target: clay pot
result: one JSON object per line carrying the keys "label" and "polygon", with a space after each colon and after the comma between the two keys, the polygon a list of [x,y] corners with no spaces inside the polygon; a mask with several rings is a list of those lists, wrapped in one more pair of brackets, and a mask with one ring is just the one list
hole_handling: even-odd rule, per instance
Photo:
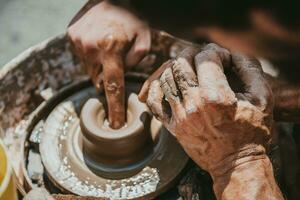
{"label": "clay pot", "polygon": [[143,168],[150,158],[153,145],[150,130],[151,117],[146,105],[140,102],[136,94],[131,94],[128,99],[127,122],[125,126],[117,130],[110,128],[106,119],[106,114],[103,104],[97,99],[93,98],[88,100],[83,107],[81,111],[80,125],[83,133],[83,149],[85,161],[89,168],[94,172],[105,176],[106,173],[115,178],[122,178],[131,176]]}

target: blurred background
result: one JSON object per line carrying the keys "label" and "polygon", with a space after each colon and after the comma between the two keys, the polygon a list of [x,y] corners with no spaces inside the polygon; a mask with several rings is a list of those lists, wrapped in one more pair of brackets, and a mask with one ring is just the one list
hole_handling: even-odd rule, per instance
{"label": "blurred background", "polygon": [[26,49],[52,36],[65,32],[67,26],[69,22],[76,13],[83,5],[87,1],[83,0],[0,0],[0,68],[13,58]]}

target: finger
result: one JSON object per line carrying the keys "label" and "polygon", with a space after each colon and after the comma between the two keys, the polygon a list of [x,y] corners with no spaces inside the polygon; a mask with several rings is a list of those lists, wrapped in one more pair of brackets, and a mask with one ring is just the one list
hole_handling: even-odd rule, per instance
{"label": "finger", "polygon": [[68,40],[70,41],[70,48],[71,52],[72,52],[77,56],[79,56],[80,53],[78,51],[76,47],[74,42],[72,40],[70,36],[68,36]]}
{"label": "finger", "polygon": [[165,96],[167,101],[169,102],[172,112],[172,117],[176,118],[180,117],[184,117],[185,113],[185,111],[180,99],[179,92],[176,85],[172,72],[171,68],[167,68],[162,74],[160,78],[160,84],[163,92]]}
{"label": "finger", "polygon": [[120,128],[125,124],[125,94],[124,72],[123,61],[122,56],[114,54],[106,54],[102,56],[103,71],[103,75],[104,87],[108,108],[108,116],[109,122],[111,127],[115,129]]}
{"label": "finger", "polygon": [[99,76],[102,72],[101,55],[99,51],[93,53],[91,52],[90,54],[86,54],[85,59],[84,57],[86,71],[87,73],[90,77],[94,85],[98,91],[99,91],[101,83],[103,79],[101,79],[99,78],[103,76]]}
{"label": "finger", "polygon": [[98,74],[98,75],[93,82],[95,86],[97,91],[100,92],[104,89],[103,84],[103,73],[102,73]]}
{"label": "finger", "polygon": [[[164,71],[165,69],[170,67],[174,64],[174,60],[172,58],[164,63],[145,81],[140,91],[138,96],[140,101],[145,102],[147,98],[149,86],[152,81],[158,79]],[[193,62],[193,58],[196,53],[199,49],[195,47],[191,48],[187,48],[187,50],[182,52],[179,57],[182,57],[188,59],[188,61],[192,63]]]}
{"label": "finger", "polygon": [[85,60],[87,59],[84,59],[83,62],[84,66],[86,70],[86,72],[89,76],[95,85],[95,80],[98,75],[102,72],[102,65],[98,62],[89,62]]}
{"label": "finger", "polygon": [[128,52],[126,57],[125,62],[127,67],[132,67],[138,64],[145,56],[149,51],[151,46],[151,35],[149,31],[147,31],[140,34],[139,33],[135,39],[134,43]]}
{"label": "finger", "polygon": [[241,95],[249,101],[254,105],[259,107],[263,111],[268,113],[272,112],[273,108],[273,100],[271,88],[268,83],[264,76],[263,71],[260,64],[258,60],[252,57],[248,57],[248,56],[237,53],[232,53],[233,70],[239,77],[245,86],[245,92]]}
{"label": "finger", "polygon": [[225,75],[223,71],[223,66],[224,58],[215,49],[211,49],[207,48],[195,56],[195,64],[198,81],[202,97],[210,102],[226,104],[233,104],[236,100],[235,95],[231,89],[229,85]]}
{"label": "finger", "polygon": [[95,74],[95,69],[99,69],[97,68],[101,67],[101,63],[99,59],[100,56],[96,57],[98,56],[93,56],[93,57],[88,54],[82,54],[80,58],[80,59],[83,64],[83,66],[86,72],[93,81],[93,77]]}
{"label": "finger", "polygon": [[72,39],[75,48],[75,52],[77,56],[81,59],[84,57],[84,54],[82,40],[81,41],[80,37],[74,37],[73,41]]}
{"label": "finger", "polygon": [[198,83],[197,79],[196,74],[193,68],[194,64],[194,59],[193,59],[196,53],[199,52],[199,49],[191,48],[187,48],[175,59],[174,64],[172,67],[173,75],[179,90],[183,99],[184,106],[189,108],[193,104],[192,100],[193,101],[190,97],[196,93],[198,89]]}
{"label": "finger", "polygon": [[159,78],[164,71],[166,69],[171,67],[174,61],[173,60],[169,60],[164,63],[145,81],[140,91],[138,96],[140,101],[143,102],[145,102],[147,99],[149,89],[151,82]]}
{"label": "finger", "polygon": [[150,84],[148,97],[146,102],[151,111],[156,118],[164,123],[170,122],[169,121],[169,117],[165,111],[166,109],[164,108],[163,101],[164,94],[160,86],[160,82],[159,80],[155,80]]}

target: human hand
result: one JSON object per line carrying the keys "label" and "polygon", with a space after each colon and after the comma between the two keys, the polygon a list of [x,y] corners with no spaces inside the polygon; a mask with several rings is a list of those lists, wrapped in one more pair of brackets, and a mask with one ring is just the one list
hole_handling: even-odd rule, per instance
{"label": "human hand", "polygon": [[[236,53],[231,53],[227,50],[214,44],[209,44],[198,54],[196,50],[187,49],[175,60],[169,61],[163,65],[164,71],[158,79],[152,81],[148,90],[148,96],[143,88],[143,93],[139,95],[143,101],[147,95],[146,102],[155,116],[162,121],[165,127],[176,137],[187,153],[195,162],[210,173],[214,177],[221,176],[233,168],[241,164],[265,157],[265,148],[270,139],[271,134],[273,99],[271,90],[267,82],[264,78],[260,64],[256,59],[247,57]],[[233,70],[241,80],[244,86],[242,93],[235,93],[230,86],[224,74],[224,67]],[[167,106],[164,98],[167,98]]]}
{"label": "human hand", "polygon": [[[260,64],[256,59],[235,53],[231,53],[227,50],[214,44],[210,44],[200,50],[192,48],[186,49],[174,60],[170,60],[162,65],[145,83],[139,95],[140,100],[146,101],[154,115],[163,122],[164,126],[176,137],[187,153],[197,164],[210,173],[213,179],[215,194],[218,200],[237,199],[272,199],[280,200],[284,199],[275,180],[271,163],[266,154],[266,148],[271,138],[273,99],[271,90],[263,74]],[[224,69],[233,71],[239,78],[243,88],[231,86],[224,73]]]}
{"label": "human hand", "polygon": [[75,53],[79,56],[85,67],[95,86],[99,89],[103,79],[108,105],[108,113],[110,125],[114,128],[119,128],[123,126],[125,121],[124,77],[124,67],[130,67],[136,65],[146,54],[149,51],[151,43],[151,36],[149,26],[125,9],[111,4],[107,1],[103,1],[92,8],[87,12],[76,22],[68,28],[68,35],[74,47]]}

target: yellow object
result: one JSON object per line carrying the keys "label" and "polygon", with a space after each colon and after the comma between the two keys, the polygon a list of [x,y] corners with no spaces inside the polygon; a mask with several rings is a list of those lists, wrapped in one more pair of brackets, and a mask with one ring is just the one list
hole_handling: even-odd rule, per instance
{"label": "yellow object", "polygon": [[17,200],[17,196],[16,189],[14,183],[13,176],[13,172],[6,153],[6,149],[4,145],[0,139],[0,200]]}

